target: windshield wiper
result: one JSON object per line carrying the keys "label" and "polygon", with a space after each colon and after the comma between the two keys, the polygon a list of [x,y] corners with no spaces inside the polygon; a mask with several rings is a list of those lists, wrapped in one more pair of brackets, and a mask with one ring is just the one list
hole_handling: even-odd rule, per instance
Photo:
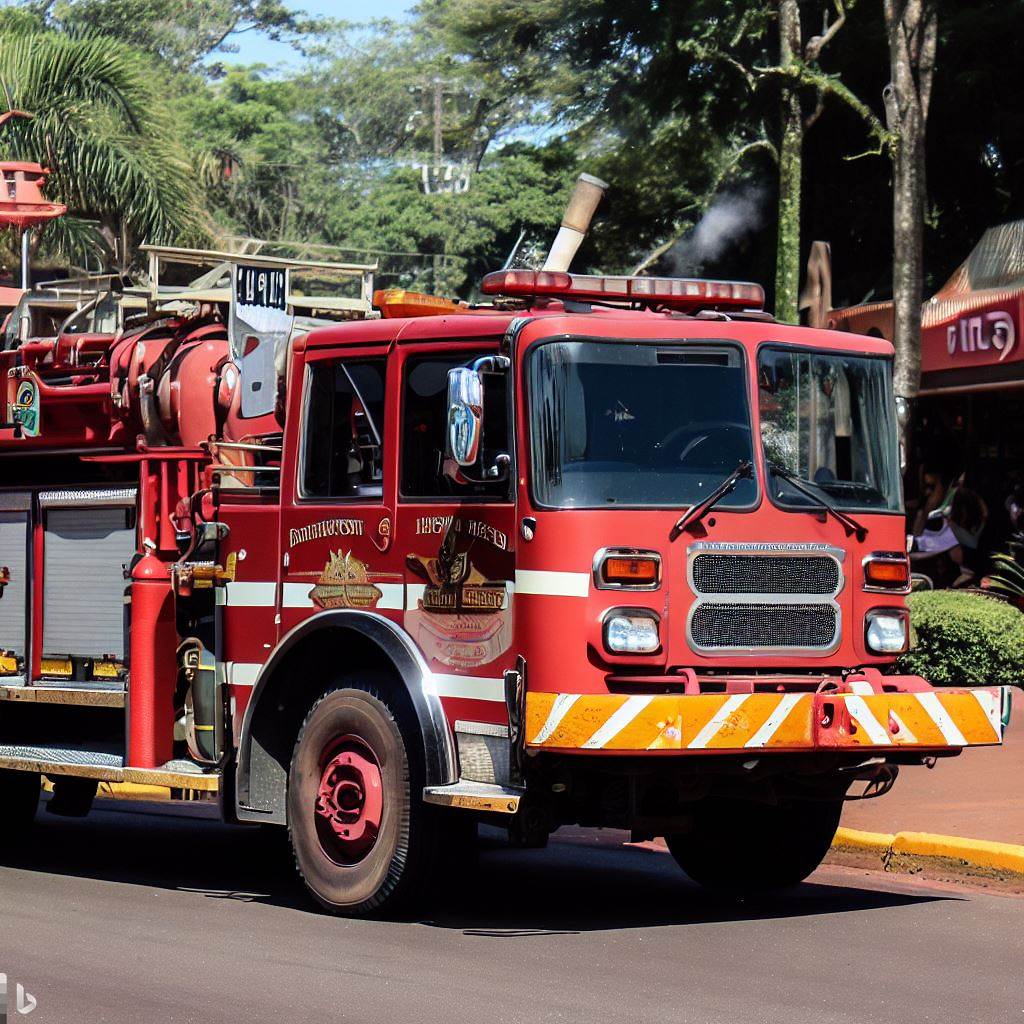
{"label": "windshield wiper", "polygon": [[[769,469],[771,473],[784,479],[795,489],[815,502],[819,509],[831,514],[844,528],[846,536],[855,535],[858,542],[864,541],[868,531],[865,526],[841,510],[821,494],[817,494],[803,483],[802,479],[776,463],[769,463]],[[818,509],[809,509],[805,511],[815,511]]]}
{"label": "windshield wiper", "polygon": [[742,460],[733,472],[713,491],[701,502],[692,506],[684,515],[679,518],[672,528],[669,535],[670,542],[675,540],[690,526],[698,522],[720,501],[734,490],[741,479],[754,477],[752,463],[748,460]]}

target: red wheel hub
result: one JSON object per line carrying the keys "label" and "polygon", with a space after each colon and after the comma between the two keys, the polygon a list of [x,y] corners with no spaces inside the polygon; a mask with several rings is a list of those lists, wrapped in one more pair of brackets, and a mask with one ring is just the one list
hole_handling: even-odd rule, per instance
{"label": "red wheel hub", "polygon": [[344,736],[328,744],[320,758],[321,774],[315,801],[315,816],[317,832],[325,853],[337,862],[348,864],[355,863],[367,854],[377,840],[383,813],[383,795],[380,765],[372,749],[360,737]]}

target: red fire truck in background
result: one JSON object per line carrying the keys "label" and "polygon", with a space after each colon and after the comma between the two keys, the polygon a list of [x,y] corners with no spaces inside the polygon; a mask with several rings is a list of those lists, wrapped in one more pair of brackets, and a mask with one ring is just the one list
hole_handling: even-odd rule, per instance
{"label": "red fire truck in background", "polygon": [[[481,820],[503,824],[523,844],[541,843],[558,825],[612,826],[664,837],[680,866],[699,883],[744,891],[803,880],[821,861],[836,831],[844,797],[884,793],[902,768],[1002,741],[1002,690],[934,689],[924,679],[888,673],[907,647],[909,586],[891,369],[893,348],[884,340],[776,324],[757,285],[702,280],[581,276],[563,270],[502,270],[483,282],[489,304],[472,308],[401,293],[378,293],[375,316],[367,300],[369,268],[334,269],[361,280],[362,296],[326,311],[353,320],[319,327],[330,301],[301,297],[280,274],[282,261],[226,255],[187,289],[153,281],[174,257],[202,262],[185,251],[153,250],[146,296],[127,294],[123,323],[112,336],[71,321],[53,339],[11,337],[0,354],[6,376],[6,425],[0,430],[0,800],[7,834],[29,827],[44,777],[54,784],[49,810],[85,814],[99,781],[142,782],[203,792],[218,800],[224,819],[287,826],[299,872],[322,907],[349,915],[394,908],[421,887]],[[267,350],[267,310],[306,310]]]}

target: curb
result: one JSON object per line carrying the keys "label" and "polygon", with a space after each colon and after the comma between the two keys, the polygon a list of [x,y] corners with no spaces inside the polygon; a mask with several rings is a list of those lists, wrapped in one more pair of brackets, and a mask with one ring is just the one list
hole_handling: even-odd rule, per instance
{"label": "curb", "polygon": [[892,834],[866,832],[840,827],[831,846],[834,851],[872,855],[877,857],[885,871],[919,872],[928,867],[950,870],[963,874],[1002,877],[1024,877],[1024,846],[997,842],[909,831]]}

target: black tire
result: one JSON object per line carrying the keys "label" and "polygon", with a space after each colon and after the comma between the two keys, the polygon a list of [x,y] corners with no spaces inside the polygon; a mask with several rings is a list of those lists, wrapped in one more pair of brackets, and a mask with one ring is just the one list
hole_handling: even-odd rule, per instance
{"label": "black tire", "polygon": [[[424,885],[435,864],[439,849],[437,819],[422,802],[423,771],[418,726],[412,713],[389,696],[386,680],[367,676],[359,680],[343,680],[319,698],[309,712],[299,732],[290,767],[287,803],[288,830],[297,869],[311,895],[321,907],[335,914],[351,916],[392,913],[404,906]],[[380,807],[373,809],[374,771],[379,778]],[[362,816],[348,830],[358,841],[340,835],[354,813]],[[338,765],[338,759],[346,759],[361,767]],[[362,802],[350,793],[362,790]],[[331,801],[322,795],[329,791],[335,794]]]}
{"label": "black tire", "polygon": [[41,787],[41,774],[34,772],[7,770],[0,770],[0,814],[6,825],[5,834],[15,841],[28,830],[34,820],[40,799]]}
{"label": "black tire", "polygon": [[696,882],[711,889],[741,895],[787,888],[803,881],[819,866],[829,849],[839,824],[843,801],[805,801],[774,805],[743,801],[718,800],[702,803],[694,810],[694,831],[665,837],[669,850],[683,871]]}

